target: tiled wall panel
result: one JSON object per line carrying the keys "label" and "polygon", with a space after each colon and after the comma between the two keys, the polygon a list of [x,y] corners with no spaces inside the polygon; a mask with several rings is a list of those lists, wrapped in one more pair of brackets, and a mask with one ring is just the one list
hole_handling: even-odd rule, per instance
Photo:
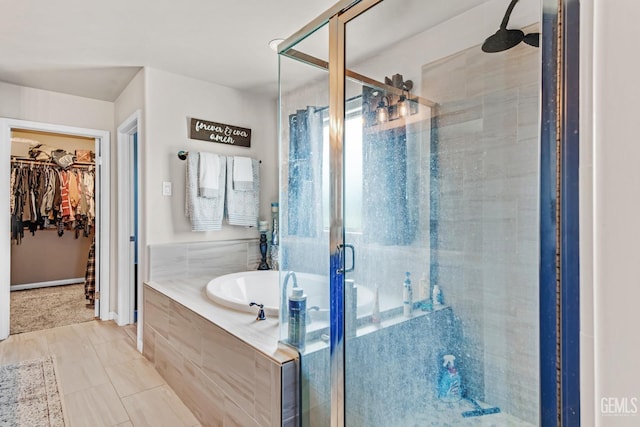
{"label": "tiled wall panel", "polygon": [[470,49],[423,67],[422,84],[426,97],[438,103],[436,152],[437,168],[431,172],[438,181],[437,206],[432,219],[437,238],[432,248],[436,262],[437,280],[449,305],[461,323],[461,354],[468,394],[529,422],[537,424],[539,405],[538,375],[539,357],[538,263],[539,107],[539,50],[523,44],[500,54],[485,54],[478,48]]}
{"label": "tiled wall panel", "polygon": [[185,243],[159,244],[150,246],[150,280],[157,280],[178,278],[210,276],[212,278],[231,273],[256,269],[260,260],[259,243],[257,239],[250,240]]}
{"label": "tiled wall panel", "polygon": [[[297,388],[297,370],[294,362],[283,366],[270,359],[252,347],[179,304],[145,285],[144,292],[145,309],[152,314],[145,316],[144,337],[144,356],[153,362],[157,370],[204,426],[271,426],[290,425],[291,421],[297,419],[297,402],[290,397],[298,392],[281,388],[284,383]],[[287,423],[281,422],[283,409],[287,417]],[[283,392],[288,397],[283,400]]]}

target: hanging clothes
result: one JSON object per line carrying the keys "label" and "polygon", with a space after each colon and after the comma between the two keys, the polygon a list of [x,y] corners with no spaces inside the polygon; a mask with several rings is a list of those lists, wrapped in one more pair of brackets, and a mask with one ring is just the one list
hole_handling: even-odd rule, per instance
{"label": "hanging clothes", "polygon": [[95,238],[94,236],[89,252],[87,262],[87,266],[85,276],[85,298],[89,301],[88,304],[93,306],[95,302]]}
{"label": "hanging clothes", "polygon": [[75,230],[76,238],[82,233],[85,237],[89,237],[95,218],[94,183],[95,175],[93,170],[79,167],[72,167],[65,170],[56,165],[12,160],[12,165],[10,179],[10,194],[11,232],[12,240],[20,244],[26,227],[33,235],[39,229],[57,228],[59,237],[63,235],[65,229]]}

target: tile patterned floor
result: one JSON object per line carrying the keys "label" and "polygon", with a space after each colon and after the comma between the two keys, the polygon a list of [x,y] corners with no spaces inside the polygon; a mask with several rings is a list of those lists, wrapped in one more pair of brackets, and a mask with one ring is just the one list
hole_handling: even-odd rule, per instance
{"label": "tile patterned floor", "polygon": [[0,342],[0,365],[53,355],[57,361],[57,373],[60,377],[64,409],[71,427],[127,426],[184,427],[200,426],[198,421],[146,359],[135,348],[135,326],[118,327],[114,322],[94,321],[10,336],[7,340]]}

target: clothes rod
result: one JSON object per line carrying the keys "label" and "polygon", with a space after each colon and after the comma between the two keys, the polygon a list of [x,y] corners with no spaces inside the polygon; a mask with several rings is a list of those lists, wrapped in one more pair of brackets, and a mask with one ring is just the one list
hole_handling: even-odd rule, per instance
{"label": "clothes rod", "polygon": [[[15,163],[33,165],[42,165],[49,166],[62,167],[54,162],[31,159],[25,159],[11,158],[11,163]],[[95,163],[85,163],[77,162],[70,165],[67,169],[72,168],[91,168],[95,167]]]}
{"label": "clothes rod", "polygon": [[[189,152],[188,151],[180,150],[177,154],[179,159],[182,160],[186,160],[188,156]],[[261,165],[262,161],[260,160],[258,160]]]}

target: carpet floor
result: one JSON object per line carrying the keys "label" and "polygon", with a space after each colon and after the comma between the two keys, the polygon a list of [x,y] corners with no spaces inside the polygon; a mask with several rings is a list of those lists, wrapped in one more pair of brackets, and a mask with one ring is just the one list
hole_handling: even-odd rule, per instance
{"label": "carpet floor", "polygon": [[13,427],[30,426],[53,427],[64,427],[65,423],[57,378],[54,367],[54,361],[52,357],[42,359],[31,360],[9,365],[0,366],[0,425]]}
{"label": "carpet floor", "polygon": [[68,285],[24,290],[11,292],[10,307],[10,333],[15,334],[46,329],[93,320],[95,312],[93,306],[88,308],[84,293],[84,283]]}

